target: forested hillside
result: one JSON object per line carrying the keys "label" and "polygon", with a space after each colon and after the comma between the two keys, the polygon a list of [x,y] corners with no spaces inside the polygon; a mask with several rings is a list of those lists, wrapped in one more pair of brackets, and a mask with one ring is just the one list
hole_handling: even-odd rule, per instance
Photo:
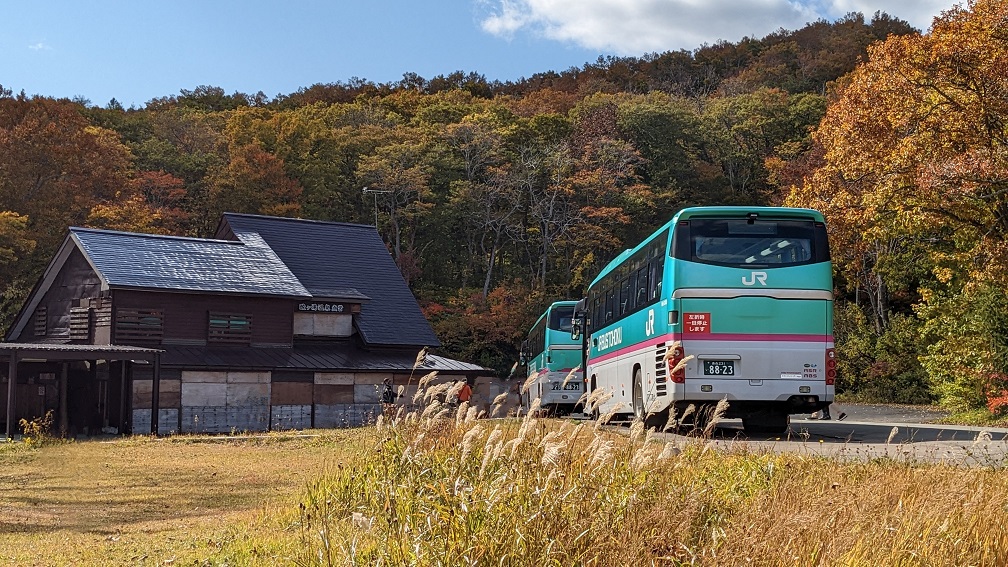
{"label": "forested hillside", "polygon": [[840,385],[850,393],[901,401],[943,400],[965,407],[997,406],[1005,384],[1008,200],[1005,141],[1008,22],[1004,2],[979,0],[967,10],[948,12],[932,33],[922,36],[902,20],[878,13],[868,21],[859,14],[766,36],[635,58],[608,58],[564,71],[547,71],[517,82],[490,82],[476,72],[458,72],[427,79],[408,73],[395,85],[356,80],[316,85],[272,98],[203,86],[151,101],[143,108],[26,96],[0,87],[0,273],[3,323],[8,324],[70,225],[200,236],[210,236],[223,210],[375,224],[450,355],[509,371],[524,333],[544,306],[557,298],[577,298],[602,265],[689,204],[793,204],[821,208],[831,225],[838,279],[837,336],[844,362]]}

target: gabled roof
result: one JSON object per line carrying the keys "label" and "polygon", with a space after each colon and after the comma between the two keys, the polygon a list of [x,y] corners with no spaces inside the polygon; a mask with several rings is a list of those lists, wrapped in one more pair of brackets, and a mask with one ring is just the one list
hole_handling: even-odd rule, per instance
{"label": "gabled roof", "polygon": [[50,288],[69,259],[78,250],[99,278],[103,290],[120,288],[229,294],[233,293],[301,299],[312,298],[311,294],[273,252],[260,241],[256,247],[254,238],[247,243],[224,240],[201,239],[72,227],[31,292],[5,336],[9,340],[19,336],[28,323],[32,314]]}
{"label": "gabled roof", "polygon": [[358,330],[366,343],[371,345],[436,346],[440,344],[374,226],[232,213],[224,213],[217,231],[217,238],[233,238],[247,243],[259,238],[269,246],[313,296],[324,296],[339,290],[352,290],[369,298],[356,319]]}
{"label": "gabled roof", "polygon": [[312,295],[269,247],[256,242],[244,243],[232,241],[188,238],[71,227],[70,236],[78,245],[101,279],[105,288],[135,288],[159,290],[242,294],[299,298],[308,298]]}

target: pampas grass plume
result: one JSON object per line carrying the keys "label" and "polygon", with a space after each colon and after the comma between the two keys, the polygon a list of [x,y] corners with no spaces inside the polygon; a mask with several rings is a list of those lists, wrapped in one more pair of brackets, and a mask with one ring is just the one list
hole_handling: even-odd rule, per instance
{"label": "pampas grass plume", "polygon": [[729,407],[729,403],[726,396],[717,403],[711,416],[703,432],[703,436],[708,438],[713,434],[714,430],[725,414]]}
{"label": "pampas grass plume", "polygon": [[561,388],[565,387],[569,382],[569,381],[573,379],[580,370],[580,364],[571,369],[570,371],[563,380]]}

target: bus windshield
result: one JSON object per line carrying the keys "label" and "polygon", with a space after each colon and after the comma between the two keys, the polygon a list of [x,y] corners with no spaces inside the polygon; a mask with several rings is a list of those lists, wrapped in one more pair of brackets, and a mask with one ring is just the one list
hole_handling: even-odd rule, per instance
{"label": "bus windshield", "polygon": [[572,327],[572,323],[574,312],[574,306],[562,306],[553,308],[550,312],[548,327],[553,330],[563,331],[570,334]]}
{"label": "bus windshield", "polygon": [[697,219],[689,221],[689,257],[681,259],[702,263],[734,267],[772,266],[777,267],[802,265],[824,260],[822,250],[817,250],[816,230],[826,230],[810,220]]}

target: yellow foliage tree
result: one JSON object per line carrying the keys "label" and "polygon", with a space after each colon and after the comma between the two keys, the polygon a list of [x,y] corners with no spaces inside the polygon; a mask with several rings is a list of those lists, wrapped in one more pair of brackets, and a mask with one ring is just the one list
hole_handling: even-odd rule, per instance
{"label": "yellow foliage tree", "polygon": [[[1007,364],[1008,320],[988,310],[992,290],[1008,288],[1008,3],[1001,0],[970,0],[966,7],[957,6],[939,15],[926,35],[892,37],[869,48],[869,59],[841,82],[814,137],[822,156],[800,187],[793,187],[787,203],[821,209],[830,221],[837,263],[847,279],[875,283],[869,294],[883,328],[888,311],[886,284],[916,270],[920,277],[918,312],[924,321],[926,355],[921,358],[943,393],[956,398],[961,406],[975,405],[985,388],[977,377],[1003,372]],[[960,376],[974,377],[964,384]],[[955,388],[940,388],[954,382]]]}
{"label": "yellow foliage tree", "polygon": [[842,82],[814,138],[824,148],[824,163],[805,179],[804,186],[793,190],[788,203],[818,207],[828,214],[835,229],[845,232],[840,241],[866,252],[873,243],[914,234],[933,234],[941,226],[956,236],[960,265],[984,266],[970,275],[1008,284],[1008,134],[1008,3],[996,0],[971,0],[967,8],[955,7],[938,17],[927,35],[894,37],[869,49],[869,59]]}

